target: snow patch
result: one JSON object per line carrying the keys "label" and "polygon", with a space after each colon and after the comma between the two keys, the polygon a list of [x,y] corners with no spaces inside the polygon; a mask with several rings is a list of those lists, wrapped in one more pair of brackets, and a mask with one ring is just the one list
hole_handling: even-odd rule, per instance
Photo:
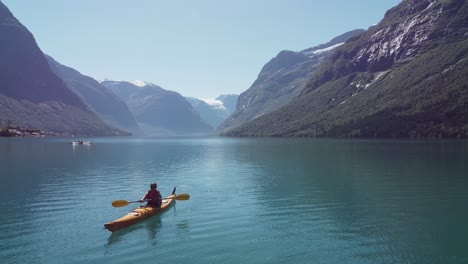
{"label": "snow patch", "polygon": [[323,53],[328,52],[334,49],[343,44],[344,44],[344,42],[342,43],[336,44],[332,46],[322,49],[309,51],[303,52],[304,54],[308,56],[319,55]]}
{"label": "snow patch", "polygon": [[114,84],[117,84],[123,81],[119,80],[115,80],[109,79],[104,78],[106,79],[101,80],[97,81],[100,83],[107,82]]}
{"label": "snow patch", "polygon": [[456,63],[452,65],[451,64],[448,68],[444,69],[445,70],[441,73],[445,73],[452,70],[456,67],[459,66],[457,65],[461,63],[466,59],[461,59],[463,60],[460,60]]}
{"label": "snow patch", "polygon": [[430,4],[427,6],[425,10],[429,9],[434,5],[435,1],[433,0],[429,0]]}
{"label": "snow patch", "polygon": [[388,69],[387,71],[377,72],[374,76],[374,80],[371,82],[374,82],[378,80],[388,72],[390,71]]}
{"label": "snow patch", "polygon": [[345,43],[341,43],[334,45],[327,48],[316,50],[312,52],[315,54],[319,54],[330,51],[338,47],[339,46],[343,45]]}
{"label": "snow patch", "polygon": [[209,105],[216,109],[222,110],[226,110],[226,109],[223,102],[219,100],[211,98],[207,99],[200,99]]}
{"label": "snow patch", "polygon": [[134,80],[136,81],[129,82],[139,87],[143,87],[149,85],[150,83],[144,81],[138,80]]}

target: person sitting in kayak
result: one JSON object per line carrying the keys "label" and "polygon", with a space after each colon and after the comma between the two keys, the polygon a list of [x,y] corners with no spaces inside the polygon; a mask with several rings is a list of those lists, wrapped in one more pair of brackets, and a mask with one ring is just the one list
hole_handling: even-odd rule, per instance
{"label": "person sitting in kayak", "polygon": [[160,193],[157,189],[157,184],[154,182],[150,184],[150,189],[145,196],[141,199],[139,201],[141,204],[143,201],[147,201],[146,207],[160,208],[161,207],[162,197]]}

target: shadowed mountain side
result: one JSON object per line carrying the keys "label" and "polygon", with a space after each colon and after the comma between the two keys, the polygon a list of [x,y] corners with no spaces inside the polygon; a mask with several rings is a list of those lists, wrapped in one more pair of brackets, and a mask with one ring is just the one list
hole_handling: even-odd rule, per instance
{"label": "shadowed mountain side", "polygon": [[74,69],[61,64],[56,61],[51,57],[46,55],[51,69],[67,83],[69,87],[79,94],[88,105],[105,121],[111,125],[127,131],[131,132],[135,135],[141,135],[142,131],[138,126],[130,110],[123,100],[122,100],[111,91],[92,78],[84,75]]}
{"label": "shadowed mountain side", "polygon": [[1,108],[0,119],[4,120],[8,119],[12,121],[12,124],[32,129],[38,129],[49,132],[61,134],[104,135],[126,134],[103,122],[86,104],[81,97],[69,88],[64,81],[52,72],[44,55],[37,45],[33,35],[15,18],[4,4],[0,2],[0,104]]}
{"label": "shadowed mountain side", "polygon": [[18,126],[22,128],[34,129],[38,129],[43,131],[66,136],[74,135],[81,136],[101,136],[124,135],[128,135],[128,133],[111,127],[105,123],[92,111],[83,111],[75,107],[54,101],[50,101],[46,103],[36,104],[26,100],[17,100],[0,94],[0,120],[11,120],[13,126]]}

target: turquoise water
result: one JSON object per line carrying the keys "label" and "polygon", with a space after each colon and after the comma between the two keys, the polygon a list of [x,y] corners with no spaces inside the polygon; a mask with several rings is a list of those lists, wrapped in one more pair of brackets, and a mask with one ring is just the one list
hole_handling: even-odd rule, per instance
{"label": "turquoise water", "polygon": [[[7,263],[294,263],[468,263],[468,140],[430,141],[302,139],[242,139],[220,138],[169,139],[106,138],[86,139],[95,143],[90,146],[72,146],[67,139],[15,139],[0,139],[0,263]],[[127,213],[134,205],[118,208],[111,207],[111,202],[118,199],[135,200],[143,196],[151,181],[157,181],[162,195],[169,195],[175,185],[178,193],[188,193],[192,198],[187,201],[179,201],[162,215],[115,233],[103,229],[103,224]]]}

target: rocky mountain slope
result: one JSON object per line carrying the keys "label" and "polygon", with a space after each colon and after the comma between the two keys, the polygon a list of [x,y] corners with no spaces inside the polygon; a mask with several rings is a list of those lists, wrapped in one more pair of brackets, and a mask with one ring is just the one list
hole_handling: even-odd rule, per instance
{"label": "rocky mountain slope", "polygon": [[329,53],[350,38],[363,32],[365,30],[354,30],[343,34],[333,39],[327,43],[298,52],[286,50],[281,52],[264,66],[255,81],[249,89],[242,93],[239,97],[236,111],[217,129],[221,131],[225,131],[241,125],[258,117],[278,109],[290,102],[295,97],[296,97],[311,75]]}
{"label": "rocky mountain slope", "polygon": [[52,72],[44,55],[37,45],[33,36],[12,14],[4,4],[0,2],[0,120],[10,120],[12,125],[59,134],[98,135],[107,135],[122,134],[122,132],[105,123],[90,109],[80,96],[70,89],[61,78]]}
{"label": "rocky mountain slope", "polygon": [[212,133],[213,129],[209,125],[202,121],[200,115],[196,112],[188,101],[178,93],[166,90],[154,84],[139,82],[134,83],[118,81],[104,81],[100,83],[111,90],[125,102],[126,102],[144,133],[148,135],[157,136],[203,135]]}
{"label": "rocky mountain slope", "polygon": [[111,91],[92,78],[84,75],[74,69],[61,64],[56,61],[51,57],[46,55],[46,57],[53,72],[63,79],[68,85],[71,88],[82,97],[85,102],[106,122],[113,126],[132,133],[138,135],[142,133],[127,105],[116,95]]}
{"label": "rocky mountain slope", "polygon": [[242,127],[229,131],[226,135],[249,136],[315,136],[372,137],[468,137],[468,52],[468,4],[463,0],[404,0],[397,6],[389,10],[381,22],[333,51],[308,80],[307,85],[294,100],[279,110],[259,118]]}
{"label": "rocky mountain slope", "polygon": [[195,98],[189,97],[185,98],[190,102],[192,106],[200,115],[205,122],[215,129],[231,115],[234,111],[236,107],[238,95],[222,95],[214,99],[203,100]]}

